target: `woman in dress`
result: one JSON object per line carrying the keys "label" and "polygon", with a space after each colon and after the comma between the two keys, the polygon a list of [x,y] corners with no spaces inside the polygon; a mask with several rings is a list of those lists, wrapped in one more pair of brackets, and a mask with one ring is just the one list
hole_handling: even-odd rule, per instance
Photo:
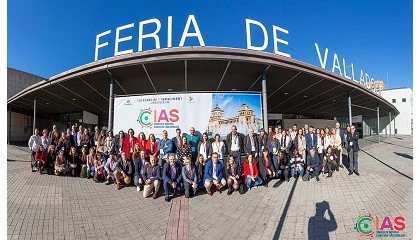
{"label": "woman in dress", "polygon": [[187,139],[184,135],[182,138],[182,142],[181,147],[177,149],[176,155],[179,162],[180,161],[182,163],[186,157],[192,157],[191,147],[190,146],[187,142]]}
{"label": "woman in dress", "polygon": [[226,150],[225,145],[223,141],[222,142],[219,134],[216,134],[215,136],[215,140],[212,144],[212,152],[217,152],[219,160],[222,164],[224,167],[224,157]]}
{"label": "woman in dress", "polygon": [[159,155],[158,142],[156,140],[155,135],[150,133],[148,141],[146,144],[146,152],[148,156],[153,155],[154,155],[157,160]]}

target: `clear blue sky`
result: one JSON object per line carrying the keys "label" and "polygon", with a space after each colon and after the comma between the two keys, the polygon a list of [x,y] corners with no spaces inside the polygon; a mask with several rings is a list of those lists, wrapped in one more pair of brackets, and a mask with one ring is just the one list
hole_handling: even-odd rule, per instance
{"label": "clear blue sky", "polygon": [[[333,63],[333,53],[337,53],[343,71],[342,57],[346,59],[346,65],[354,64],[355,78],[359,79],[361,69],[375,79],[382,79],[386,81],[386,73],[389,73],[389,87],[413,87],[413,14],[412,1],[383,1],[377,0],[361,1],[311,1],[295,0],[273,1],[179,1],[58,1],[41,1],[27,0],[23,1],[8,1],[7,32],[7,44],[8,66],[47,78],[78,66],[94,61],[95,43],[96,35],[110,29],[111,33],[100,41],[110,41],[108,46],[99,50],[99,59],[112,56],[116,27],[134,22],[134,28],[122,31],[122,35],[132,35],[134,40],[120,44],[120,51],[131,47],[137,53],[138,29],[140,21],[158,17],[163,26],[159,34],[162,49],[166,46],[167,16],[173,16],[173,47],[178,45],[189,14],[194,14],[206,46],[218,46],[246,48],[245,18],[258,20],[267,28],[269,41],[266,52],[273,52],[272,24],[287,29],[289,34],[278,34],[289,42],[289,46],[279,45],[280,50],[291,54],[291,58],[321,67],[314,44],[318,42],[322,55],[326,46],[329,50],[326,68],[331,71]],[[255,46],[262,43],[262,33],[257,27],[251,27],[252,41]],[[153,40],[148,39],[143,41],[145,49],[153,49]],[[199,45],[196,38],[187,39],[185,46]],[[146,26],[145,31],[150,32],[154,30],[154,26]]]}

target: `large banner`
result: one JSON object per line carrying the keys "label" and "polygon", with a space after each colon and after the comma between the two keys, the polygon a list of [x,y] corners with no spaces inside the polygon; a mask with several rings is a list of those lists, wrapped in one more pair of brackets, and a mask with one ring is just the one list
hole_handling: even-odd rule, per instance
{"label": "large banner", "polygon": [[189,94],[169,94],[140,96],[120,97],[116,97],[114,101],[114,132],[116,133],[121,130],[127,132],[129,128],[134,129],[136,137],[139,132],[144,132],[147,138],[152,132],[157,138],[161,138],[163,129],[167,131],[170,138],[174,137],[178,127],[182,132],[188,134],[190,127],[194,127],[197,133],[201,133],[208,132],[210,139],[218,132],[223,139],[231,130],[231,126],[236,125],[239,133],[247,134],[249,128],[253,128],[256,133],[263,126],[262,115],[261,98],[261,94],[252,94],[238,93],[234,94],[220,93],[193,93]]}

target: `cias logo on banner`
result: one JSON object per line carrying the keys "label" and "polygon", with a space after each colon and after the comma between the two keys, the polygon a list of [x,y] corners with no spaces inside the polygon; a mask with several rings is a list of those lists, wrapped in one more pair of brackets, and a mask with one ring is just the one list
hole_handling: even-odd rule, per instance
{"label": "cias logo on banner", "polygon": [[158,126],[172,126],[174,122],[175,123],[179,121],[179,110],[177,109],[167,109],[155,110],[157,109],[152,110],[150,108],[146,109],[140,109],[140,113],[138,114],[137,121],[140,124],[142,128],[152,128],[155,123],[155,128]]}
{"label": "cias logo on banner", "polygon": [[393,237],[391,238],[400,237],[406,237],[406,235],[403,231],[405,230],[405,218],[402,216],[397,216],[391,221],[392,218],[389,216],[387,216],[382,219],[376,215],[375,219],[371,214],[363,216],[359,216],[356,222],[354,229],[363,237],[363,236],[371,238],[376,237],[380,238],[387,237]]}

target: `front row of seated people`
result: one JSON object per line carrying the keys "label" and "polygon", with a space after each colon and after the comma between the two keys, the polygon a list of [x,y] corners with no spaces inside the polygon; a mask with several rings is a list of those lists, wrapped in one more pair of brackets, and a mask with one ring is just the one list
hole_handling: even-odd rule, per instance
{"label": "front row of seated people", "polygon": [[[118,190],[125,186],[135,185],[138,192],[143,191],[143,197],[157,198],[162,183],[163,185],[165,200],[170,202],[170,197],[178,195],[184,190],[186,198],[196,195],[198,189],[205,189],[210,196],[215,192],[221,193],[221,189],[227,185],[227,194],[230,195],[244,184],[247,190],[262,185],[266,186],[270,179],[279,178],[289,181],[289,172],[292,177],[303,177],[305,170],[309,173],[319,181],[319,176],[321,169],[324,173],[328,168],[328,177],[331,177],[336,165],[331,148],[328,147],[321,166],[319,155],[315,153],[315,149],[310,149],[308,158],[306,163],[297,149],[293,150],[288,159],[283,151],[275,157],[270,156],[268,149],[263,149],[261,157],[255,160],[253,155],[248,155],[242,167],[243,175],[240,167],[233,156],[229,156],[224,167],[217,153],[211,154],[210,158],[206,161],[203,156],[199,155],[194,165],[190,157],[185,157],[182,167],[180,161],[176,161],[176,155],[171,153],[162,168],[158,163],[158,158],[154,155],[147,156],[145,150],[141,151],[133,164],[123,151],[118,159],[114,153],[110,153],[106,162],[100,152],[96,152],[92,147],[87,155],[87,148],[82,148],[81,156],[77,156],[76,148],[72,147],[67,157],[62,149],[54,159],[54,148],[49,148],[47,153],[41,145],[35,155],[35,164],[41,174],[46,167],[49,172],[53,166],[54,175],[65,175],[68,170],[74,176],[80,174],[80,177],[92,178],[96,182],[115,183]],[[277,159],[276,163],[271,159]]]}

